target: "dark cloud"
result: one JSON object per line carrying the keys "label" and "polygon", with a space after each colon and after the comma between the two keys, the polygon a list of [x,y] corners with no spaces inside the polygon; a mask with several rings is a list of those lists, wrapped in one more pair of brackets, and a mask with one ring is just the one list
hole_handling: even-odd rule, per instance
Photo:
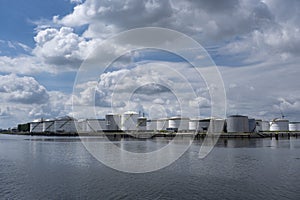
{"label": "dark cloud", "polygon": [[194,5],[199,8],[210,12],[217,13],[230,12],[234,10],[239,8],[239,0],[201,0],[187,0],[193,5]]}
{"label": "dark cloud", "polygon": [[141,94],[151,95],[156,94],[170,92],[172,91],[168,88],[162,85],[157,84],[153,83],[151,84],[147,84],[140,87],[136,90],[135,89],[134,93]]}

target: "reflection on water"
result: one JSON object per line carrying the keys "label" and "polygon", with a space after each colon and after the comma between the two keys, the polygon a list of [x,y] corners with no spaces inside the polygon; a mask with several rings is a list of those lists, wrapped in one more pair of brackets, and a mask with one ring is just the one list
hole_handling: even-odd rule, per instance
{"label": "reflection on water", "polygon": [[[268,138],[262,139],[219,139],[215,148],[205,159],[198,159],[198,153],[203,140],[195,140],[186,153],[170,166],[155,172],[143,174],[131,174],[119,172],[109,168],[97,161],[84,147],[80,139],[102,146],[107,141],[102,138],[95,137],[91,138],[65,137],[41,137],[0,135],[0,196],[4,199],[107,199],[300,199],[300,140],[294,138],[277,140]],[[147,140],[129,139],[113,139],[114,144],[125,150],[133,152],[150,152],[162,148],[170,142],[172,138],[159,138]],[[180,146],[180,140],[175,144]],[[108,157],[110,152],[106,151]]]}

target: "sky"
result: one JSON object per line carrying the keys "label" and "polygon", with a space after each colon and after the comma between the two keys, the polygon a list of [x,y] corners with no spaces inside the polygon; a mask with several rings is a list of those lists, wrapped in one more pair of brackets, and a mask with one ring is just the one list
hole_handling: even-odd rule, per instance
{"label": "sky", "polygon": [[[208,117],[211,113],[214,87],[207,83],[205,77],[194,75],[198,72],[189,61],[172,52],[148,48],[119,54],[133,45],[123,41],[113,40],[109,45],[106,41],[132,29],[148,27],[157,27],[177,31],[199,43],[207,52],[209,56],[204,52],[194,55],[192,50],[185,49],[185,53],[190,53],[189,57],[203,59],[201,70],[205,71],[216,65],[221,77],[216,83],[224,86],[226,101],[226,115],[239,114],[266,120],[282,117],[282,112],[289,121],[300,121],[300,81],[299,77],[300,73],[300,2],[296,0],[230,0],[226,1],[218,0],[167,0],[163,1],[155,0],[55,0],[51,1],[29,0],[0,0],[0,128],[14,127],[19,123],[25,123],[35,119],[45,119],[68,115],[72,116],[93,117],[91,112],[95,112],[97,117],[102,118],[108,112],[122,112],[128,110],[144,112],[148,118],[168,117],[178,115]],[[98,54],[98,66],[107,68],[103,71],[93,69],[86,78],[79,83],[76,78],[79,72],[84,73],[83,65],[92,53]],[[103,65],[105,59],[111,56],[116,56],[116,60],[107,67]],[[142,41],[148,34],[138,36]],[[81,109],[74,110],[74,105]],[[177,49],[182,44],[177,43]],[[96,49],[100,45],[102,49]]]}

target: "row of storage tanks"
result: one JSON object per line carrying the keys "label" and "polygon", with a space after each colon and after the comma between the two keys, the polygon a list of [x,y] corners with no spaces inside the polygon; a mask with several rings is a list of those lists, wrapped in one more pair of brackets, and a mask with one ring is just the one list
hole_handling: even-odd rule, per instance
{"label": "row of storage tanks", "polygon": [[[139,117],[139,114],[135,112],[126,112],[122,115],[116,114],[107,114],[105,119],[89,119],[77,120],[73,118],[68,116],[54,119],[49,119],[45,120],[41,119],[40,120],[36,120],[27,124],[21,124],[17,127],[22,127],[20,131],[28,131],[32,133],[40,133],[44,132],[49,133],[64,133],[87,132],[112,131],[116,131],[123,130],[121,131],[138,130],[147,130],[147,119],[144,117]],[[28,130],[23,126],[28,124]]]}
{"label": "row of storage tanks", "polygon": [[248,132],[279,131],[300,131],[300,122],[289,122],[289,120],[277,118],[270,121],[257,120],[253,118],[248,118],[247,116],[237,115],[232,115],[227,118],[226,122],[227,128],[227,132]]}
{"label": "row of storage tanks", "polygon": [[275,119],[269,122],[269,121],[258,120],[240,115],[234,115],[230,116],[226,119],[210,118],[205,119],[176,117],[148,120],[144,117],[141,117],[137,112],[126,112],[121,115],[119,114],[107,114],[104,119],[92,119],[76,120],[71,117],[64,117],[51,120],[37,120],[30,123],[30,132],[53,132],[57,133],[64,132],[88,132],[111,131],[133,131],[137,130],[142,131],[160,131],[164,130],[175,131],[186,131],[209,132],[222,132],[235,133],[269,131],[300,131],[300,122],[290,122],[285,119]]}

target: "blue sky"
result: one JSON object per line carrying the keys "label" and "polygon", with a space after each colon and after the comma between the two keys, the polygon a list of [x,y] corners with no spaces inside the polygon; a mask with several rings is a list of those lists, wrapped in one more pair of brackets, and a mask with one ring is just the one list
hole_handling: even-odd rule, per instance
{"label": "blue sky", "polygon": [[[154,0],[128,0],[122,1],[110,0],[55,0],[51,1],[29,0],[0,0],[0,128],[6,128],[38,118],[52,118],[64,115],[73,115],[72,104],[72,92],[77,71],[85,59],[94,48],[107,39],[134,28],[151,27],[166,28],[180,32],[200,43],[208,52],[218,67],[224,83],[227,97],[227,114],[243,114],[267,120],[280,116],[280,109],[291,121],[300,121],[299,63],[300,59],[300,2],[296,0],[281,1],[277,0],[230,0],[225,2],[216,0],[210,1],[200,0],[196,1],[174,0],[158,1]],[[168,76],[168,71],[160,72],[161,67],[168,66],[187,77],[193,77],[186,62],[177,56],[159,51],[147,50],[125,55],[115,62],[115,67],[98,76],[99,80],[88,80],[81,86],[81,95],[74,97],[77,104],[87,104],[95,94],[95,84],[100,84],[97,107],[99,117],[103,115],[118,79],[129,81],[123,87],[140,84],[136,81],[149,80],[149,74],[137,75],[143,67],[146,71],[154,66],[160,66],[153,80],[159,80],[163,77],[176,85],[176,77]],[[123,109],[142,109],[150,113],[150,107],[166,107],[169,115],[176,115],[178,108],[162,97],[159,91],[148,102],[146,96],[139,96],[140,100],[144,98],[145,102],[132,102],[127,105],[120,98],[116,105],[126,105]],[[206,109],[210,101],[209,93],[201,78],[194,83],[199,85],[197,99],[190,99],[189,103],[203,106],[203,115],[210,115]],[[122,49],[122,44],[116,42],[113,48],[108,46],[107,55],[98,55],[103,59],[110,54],[117,55]],[[137,76],[127,80],[126,75],[128,70]],[[153,85],[153,92],[157,86]]]}
{"label": "blue sky", "polygon": [[35,22],[38,22],[44,20],[51,20],[54,15],[65,15],[72,11],[74,4],[70,4],[69,0],[55,0],[51,1],[29,0],[0,0],[0,20],[1,28],[0,32],[1,40],[10,41],[18,41],[23,43],[33,48],[35,44],[33,38],[36,35],[34,30],[36,26]]}

